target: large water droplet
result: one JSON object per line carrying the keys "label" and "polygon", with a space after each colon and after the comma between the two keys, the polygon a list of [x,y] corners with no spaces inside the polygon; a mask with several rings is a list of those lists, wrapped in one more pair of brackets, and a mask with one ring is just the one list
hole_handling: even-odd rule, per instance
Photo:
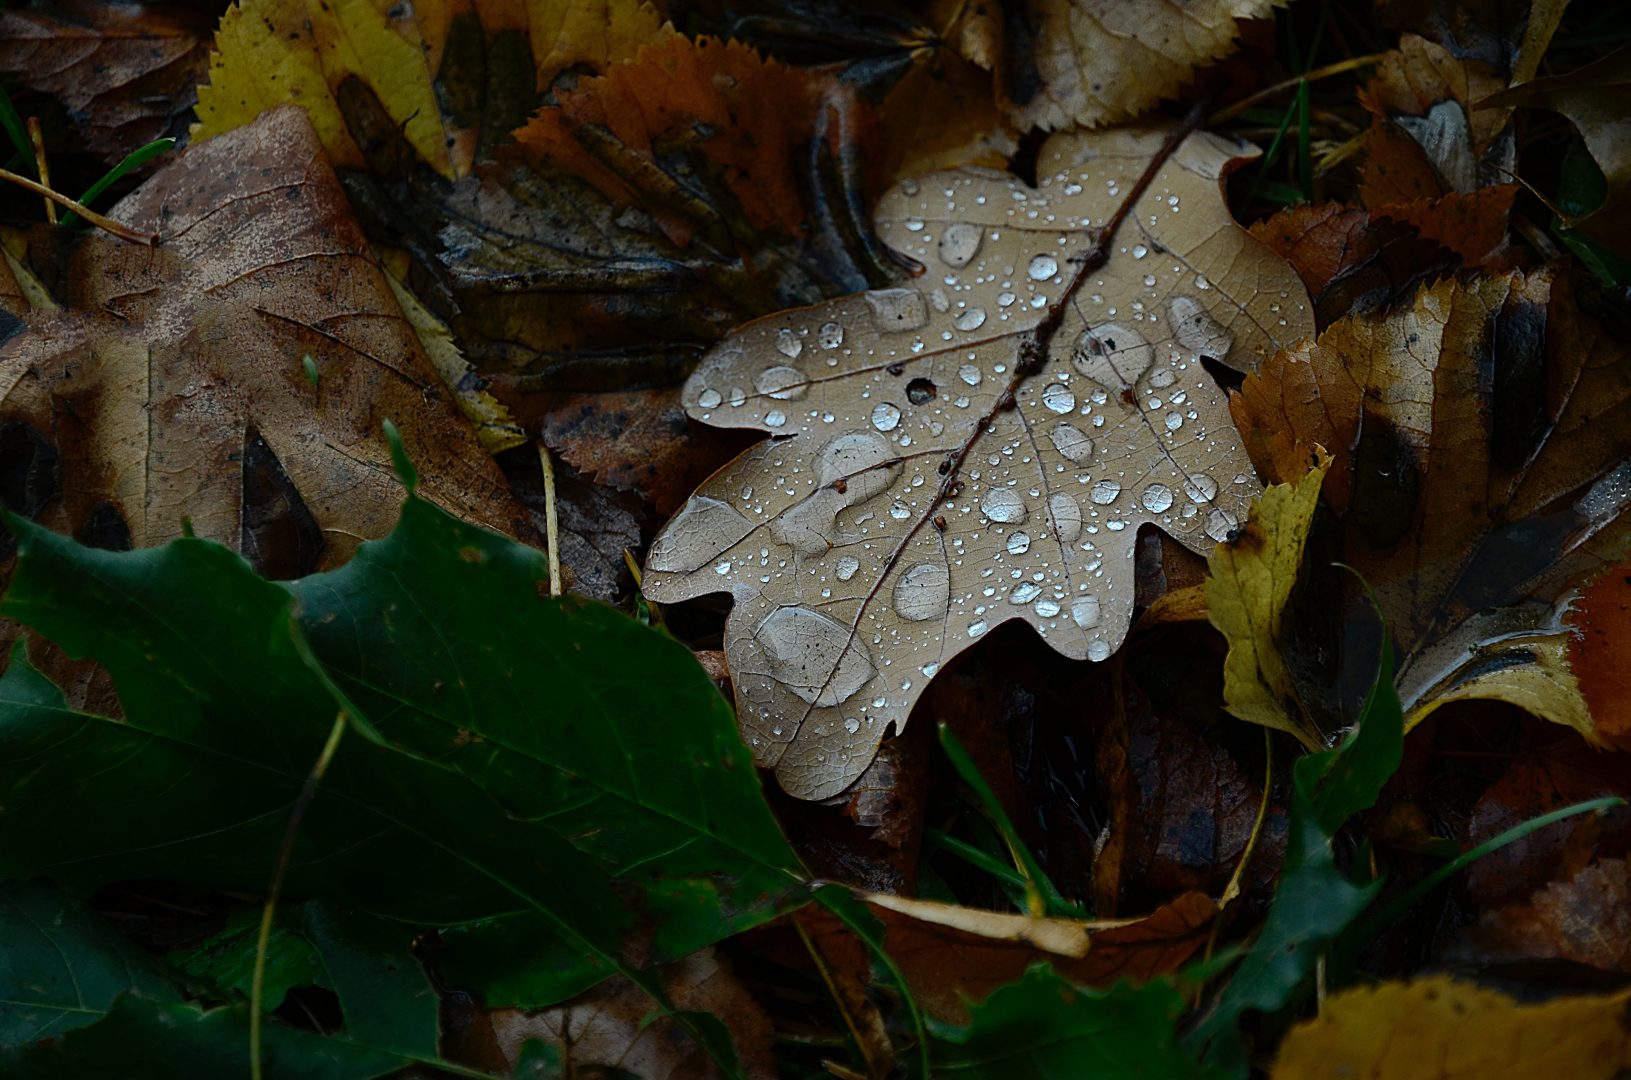
{"label": "large water droplet", "polygon": [[723,401],[722,395],[716,390],[710,388],[702,391],[697,398],[698,406],[705,409],[712,409],[718,407]]}
{"label": "large water droplet", "polygon": [[794,400],[804,397],[807,392],[809,383],[804,373],[793,367],[783,365],[769,368],[759,374],[755,380],[755,386],[758,393],[779,400]]}
{"label": "large water droplet", "polygon": [[916,564],[906,570],[896,582],[893,594],[893,602],[896,612],[910,621],[924,621],[941,617],[949,607],[949,574],[945,565],[934,563]]}
{"label": "large water droplet", "polygon": [[1090,379],[1105,386],[1118,387],[1134,385],[1154,361],[1154,351],[1140,332],[1127,324],[1108,323],[1083,332],[1074,343],[1071,360],[1076,370]]}
{"label": "large water droplet", "polygon": [[956,319],[955,324],[958,329],[966,332],[975,330],[981,327],[986,321],[986,313],[983,308],[973,307],[964,312]]}
{"label": "large water droplet", "polygon": [[864,294],[867,302],[880,329],[885,332],[904,332],[922,327],[928,320],[927,306],[921,293],[914,289],[904,288],[872,290]]}
{"label": "large water droplet", "polygon": [[1052,618],[1058,615],[1060,611],[1060,604],[1052,598],[1043,598],[1036,602],[1034,609],[1037,615],[1044,618]]}
{"label": "large water droplet", "polygon": [[1075,396],[1068,387],[1060,383],[1052,383],[1045,388],[1042,395],[1043,404],[1050,410],[1058,414],[1067,414],[1073,412],[1077,404]]}
{"label": "large water droplet", "polygon": [[1164,425],[1168,431],[1175,431],[1181,428],[1184,421],[1183,414],[1173,411],[1166,414],[1164,421]]}
{"label": "large water droplet", "polygon": [[859,560],[852,556],[843,556],[837,561],[835,571],[837,578],[841,581],[849,581],[859,569]]}
{"label": "large water droplet", "polygon": [[1042,593],[1041,586],[1031,582],[1021,582],[1013,587],[1010,591],[1007,598],[1010,603],[1021,606],[1028,604]]}
{"label": "large water droplet", "polygon": [[1114,479],[1103,479],[1093,485],[1090,492],[1090,499],[1097,505],[1108,505],[1115,502],[1121,491],[1121,485]]}
{"label": "large water droplet", "polygon": [[1054,256],[1047,254],[1039,254],[1032,258],[1027,268],[1028,275],[1032,280],[1043,281],[1053,278],[1058,272],[1058,262]]}
{"label": "large water droplet", "polygon": [[979,225],[963,222],[956,222],[947,225],[942,232],[939,244],[939,253],[943,262],[954,268],[961,268],[971,262],[980,247],[983,236],[983,229]]}
{"label": "large water droplet", "polygon": [[667,572],[689,572],[698,569],[722,552],[728,550],[752,531],[753,525],[745,516],[725,502],[703,496],[693,496],[653,541],[648,556],[647,564],[650,569]]}
{"label": "large water droplet", "polygon": [[1085,464],[1090,460],[1094,450],[1094,441],[1075,426],[1065,423],[1060,423],[1049,432],[1049,439],[1062,456],[1075,464]]}
{"label": "large water droplet", "polygon": [[1185,493],[1193,502],[1210,502],[1218,493],[1218,484],[1209,474],[1198,474],[1189,476],[1183,485]]}
{"label": "large water droplet", "polygon": [[1139,244],[1132,249],[1132,253],[1135,259],[1142,259],[1148,255],[1148,249],[1145,245]]}
{"label": "large water droplet", "polygon": [[771,410],[764,417],[764,421],[765,426],[773,428],[779,428],[785,425],[787,418],[784,412],[780,410]]}
{"label": "large water droplet", "polygon": [[1027,515],[1027,509],[1020,495],[1011,489],[1004,487],[996,487],[986,491],[980,502],[981,510],[988,519],[993,522],[1014,524],[1022,522]]}
{"label": "large water droplet", "polygon": [[910,510],[903,501],[896,500],[890,509],[890,516],[896,520],[904,520],[911,516]]}
{"label": "large water droplet", "polygon": [[881,402],[873,408],[871,415],[871,421],[878,430],[886,432],[894,429],[899,423],[902,413],[898,406],[888,402]]}
{"label": "large water droplet", "polygon": [[1111,655],[1111,649],[1107,642],[1100,640],[1094,640],[1088,644],[1087,653],[1088,659],[1097,662],[1102,662]]}
{"label": "large water droplet", "polygon": [[796,332],[788,328],[783,328],[776,333],[776,347],[779,352],[790,358],[795,358],[799,356],[804,348],[802,341]]}
{"label": "large water droplet", "polygon": [[1097,598],[1093,596],[1080,596],[1073,601],[1071,607],[1071,618],[1081,629],[1090,630],[1098,626],[1102,618],[1101,607]]}
{"label": "large water droplet", "polygon": [[1027,533],[1021,531],[1011,534],[1007,541],[1006,549],[1010,554],[1017,555],[1025,554],[1029,550],[1031,543],[1031,538]]}
{"label": "large water droplet", "polygon": [[987,630],[987,623],[982,619],[978,619],[968,624],[967,629],[968,636],[972,638],[982,635]]}
{"label": "large water droplet", "polygon": [[1222,542],[1228,539],[1230,535],[1239,523],[1238,518],[1233,514],[1221,508],[1214,508],[1209,515],[1206,530],[1207,535],[1216,541]]}
{"label": "large water droplet", "polygon": [[1169,509],[1174,501],[1172,490],[1163,484],[1155,483],[1145,488],[1141,497],[1141,501],[1144,507],[1151,512],[1160,513]]}
{"label": "large water droplet", "polygon": [[973,364],[963,364],[958,371],[958,377],[966,384],[970,386],[976,386],[980,384],[983,378],[983,372],[979,367]]}
{"label": "large water droplet", "polygon": [[1180,345],[1193,355],[1221,360],[1227,357],[1234,339],[1193,297],[1178,295],[1168,301],[1168,313],[1174,336]]}
{"label": "large water droplet", "polygon": [[852,696],[871,679],[875,671],[869,649],[850,629],[829,616],[804,608],[782,607],[768,615],[753,631],[753,638],[765,652],[770,675],[803,701],[823,708],[838,705]]}
{"label": "large water droplet", "polygon": [[824,444],[817,456],[817,475],[821,485],[831,485],[836,481],[843,481],[845,489],[840,495],[837,505],[841,507],[856,505],[880,494],[889,488],[899,470],[899,461],[889,443],[875,432],[853,431],[837,435]]}
{"label": "large water droplet", "polygon": [[844,331],[842,326],[835,322],[828,322],[821,326],[818,332],[817,339],[821,348],[828,350],[838,348],[844,341]]}
{"label": "large water droplet", "polygon": [[1074,499],[1061,494],[1050,496],[1049,505],[1049,514],[1056,534],[1061,543],[1070,544],[1079,537],[1082,527],[1081,509]]}

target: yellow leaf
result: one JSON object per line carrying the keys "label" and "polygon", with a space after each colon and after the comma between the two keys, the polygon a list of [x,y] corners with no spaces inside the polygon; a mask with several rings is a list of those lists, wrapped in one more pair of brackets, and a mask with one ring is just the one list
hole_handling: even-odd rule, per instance
{"label": "yellow leaf", "polygon": [[1322,743],[1319,731],[1301,709],[1280,648],[1283,617],[1302,562],[1304,546],[1322,483],[1332,460],[1320,450],[1318,465],[1299,481],[1269,487],[1252,510],[1249,522],[1237,537],[1216,547],[1208,559],[1210,575],[1205,587],[1210,622],[1229,640],[1229,650],[1224,666],[1226,710],[1240,719],[1291,733],[1313,749]]}
{"label": "yellow leaf", "polygon": [[1532,1080],[1537,1077],[1607,1080],[1631,1066],[1631,1034],[1625,1021],[1631,990],[1605,996],[1563,998],[1536,1005],[1521,1004],[1498,992],[1438,975],[1408,983],[1390,983],[1338,993],[1326,1001],[1320,1017],[1292,1028],[1283,1042],[1271,1075],[1276,1080],[1341,1077],[1398,1080]]}
{"label": "yellow leaf", "polygon": [[408,5],[386,0],[238,0],[221,19],[208,85],[200,87],[194,140],[203,140],[247,124],[266,109],[291,102],[305,106],[331,163],[345,169],[365,166],[357,125],[363,97],[369,94],[422,160],[447,177],[466,175],[479,154],[522,122],[559,73],[575,65],[599,68],[633,55],[640,45],[674,35],[649,4],[635,0],[564,4],[541,0],[507,0],[477,5],[468,0],[435,0]]}

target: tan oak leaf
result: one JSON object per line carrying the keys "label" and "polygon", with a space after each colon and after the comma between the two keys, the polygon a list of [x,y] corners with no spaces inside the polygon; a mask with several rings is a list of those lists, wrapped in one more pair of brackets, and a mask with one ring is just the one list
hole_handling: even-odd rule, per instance
{"label": "tan oak leaf", "polygon": [[[715,426],[756,429],[770,435],[703,484],[651,545],[644,591],[660,603],[728,590],[735,601],[724,635],[745,740],[792,795],[821,799],[843,790],[865,770],[887,730],[900,728],[937,669],[999,624],[1021,618],[1063,655],[1103,661],[1122,643],[1133,611],[1133,548],[1138,527],[1152,523],[1199,553],[1230,533],[1261,489],[1203,358],[1248,371],[1278,348],[1312,332],[1308,298],[1294,271],[1229,219],[1218,185],[1239,150],[1211,134],[1190,135],[1157,169],[1152,166],[1168,137],[1157,129],[1054,136],[1041,150],[1036,189],[1002,173],[968,169],[901,182],[882,199],[876,215],[880,239],[924,265],[917,281],[779,314],[744,326],[708,354],[683,390],[688,415]],[[1096,247],[1108,260],[1083,272]]]}

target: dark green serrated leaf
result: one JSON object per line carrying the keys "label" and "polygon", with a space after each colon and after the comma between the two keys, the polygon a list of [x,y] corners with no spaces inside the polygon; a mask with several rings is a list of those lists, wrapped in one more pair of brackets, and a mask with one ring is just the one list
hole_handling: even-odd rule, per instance
{"label": "dark green serrated leaf", "polygon": [[[41,1039],[56,1038],[100,1019],[120,994],[132,991],[165,996],[179,996],[180,977],[157,959],[123,938],[92,911],[43,882],[0,882],[0,1045],[0,1055]],[[15,655],[10,669],[0,676],[0,696],[17,690],[19,669],[27,665]],[[30,678],[46,681],[35,673]]]}
{"label": "dark green serrated leaf", "polygon": [[1393,682],[1392,648],[1384,641],[1380,669],[1355,729],[1336,750],[1305,756],[1294,764],[1286,863],[1259,936],[1209,1012],[1194,1029],[1186,1043],[1210,1063],[1237,1071],[1244,1070],[1244,1054],[1236,1026],[1248,1010],[1272,1012],[1285,1006],[1311,974],[1324,949],[1365,910],[1380,888],[1380,882],[1357,886],[1337,867],[1331,841],[1348,818],[1372,805],[1402,759],[1403,713]]}
{"label": "dark green serrated leaf", "polygon": [[1135,989],[1122,982],[1107,991],[1076,987],[1044,965],[1037,965],[1014,983],[996,990],[985,1002],[969,1006],[970,1024],[961,1028],[933,1023],[935,1076],[990,1080],[1046,1080],[1059,1077],[1092,1077],[1096,1080],[1160,1077],[1172,1080],[1222,1076],[1219,1071],[1201,1065],[1177,1044],[1175,1024],[1187,1006],[1181,993],[1169,982],[1157,981]]}
{"label": "dark green serrated leaf", "polygon": [[[727,704],[684,646],[599,603],[539,597],[549,575],[542,553],[452,519],[423,500],[409,499],[398,527],[386,540],[363,545],[347,566],[293,583],[301,627],[319,661],[386,739],[468,777],[517,817],[554,832],[607,869],[621,885],[637,889],[642,910],[654,922],[653,959],[669,960],[767,920],[801,899],[804,872],[770,812]],[[537,1007],[548,1001],[534,997],[513,1003]]]}
{"label": "dark green serrated leaf", "polygon": [[[114,675],[127,715],[123,724],[24,702],[0,712],[0,789],[9,812],[0,817],[0,874],[48,876],[83,891],[111,881],[154,876],[254,894],[264,889],[287,817],[342,699],[311,664],[289,615],[290,593],[255,576],[241,558],[216,545],[187,538],[155,550],[117,553],[89,549],[12,517],[7,522],[19,542],[19,562],[2,611],[56,640],[72,655],[94,657]],[[354,712],[359,733],[342,743],[302,827],[288,870],[286,895],[325,895],[413,923],[459,922],[527,908],[554,922],[585,951],[615,957],[622,927],[632,920],[601,870],[538,823],[515,819],[485,791],[456,772],[370,738],[365,716]]]}

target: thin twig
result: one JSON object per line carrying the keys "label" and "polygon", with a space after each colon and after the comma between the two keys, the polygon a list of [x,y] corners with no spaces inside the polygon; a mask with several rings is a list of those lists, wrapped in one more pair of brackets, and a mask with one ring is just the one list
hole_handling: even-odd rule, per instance
{"label": "thin twig", "polygon": [[[33,148],[37,172],[41,184],[49,188],[51,184],[41,125],[37,116],[29,116],[25,122]],[[55,203],[48,198],[43,199],[45,212],[48,222],[54,225],[58,222]]]}
{"label": "thin twig", "polygon": [[327,739],[311,770],[291,811],[264,904],[258,936],[250,997],[250,1068],[252,1080],[262,1080],[261,1028],[265,973],[270,935],[277,903],[291,857],[293,845],[306,812],[333,757],[348,722],[348,714],[342,709],[336,716]]}
{"label": "thin twig", "polygon": [[160,237],[155,233],[142,233],[93,211],[72,199],[19,174],[0,168],[0,180],[9,181],[72,211],[90,224],[126,241],[147,246],[154,246]]}
{"label": "thin twig", "polygon": [[1376,53],[1340,61],[1291,78],[1258,91],[1212,115],[1207,122],[1208,127],[1216,126],[1236,117],[1252,106],[1278,94],[1295,88],[1304,81],[1313,82],[1361,67],[1377,63],[1385,57],[1387,53]]}
{"label": "thin twig", "polygon": [[1262,797],[1253,827],[1239,861],[1218,902],[1220,911],[1236,898],[1241,892],[1244,874],[1253,856],[1266,821],[1273,785],[1273,736],[1271,730],[1265,726],[1265,777]]}
{"label": "thin twig", "polygon": [[544,483],[547,554],[551,597],[559,597],[562,592],[562,576],[558,548],[558,518],[555,476],[552,458],[545,444],[540,440],[538,447]]}

